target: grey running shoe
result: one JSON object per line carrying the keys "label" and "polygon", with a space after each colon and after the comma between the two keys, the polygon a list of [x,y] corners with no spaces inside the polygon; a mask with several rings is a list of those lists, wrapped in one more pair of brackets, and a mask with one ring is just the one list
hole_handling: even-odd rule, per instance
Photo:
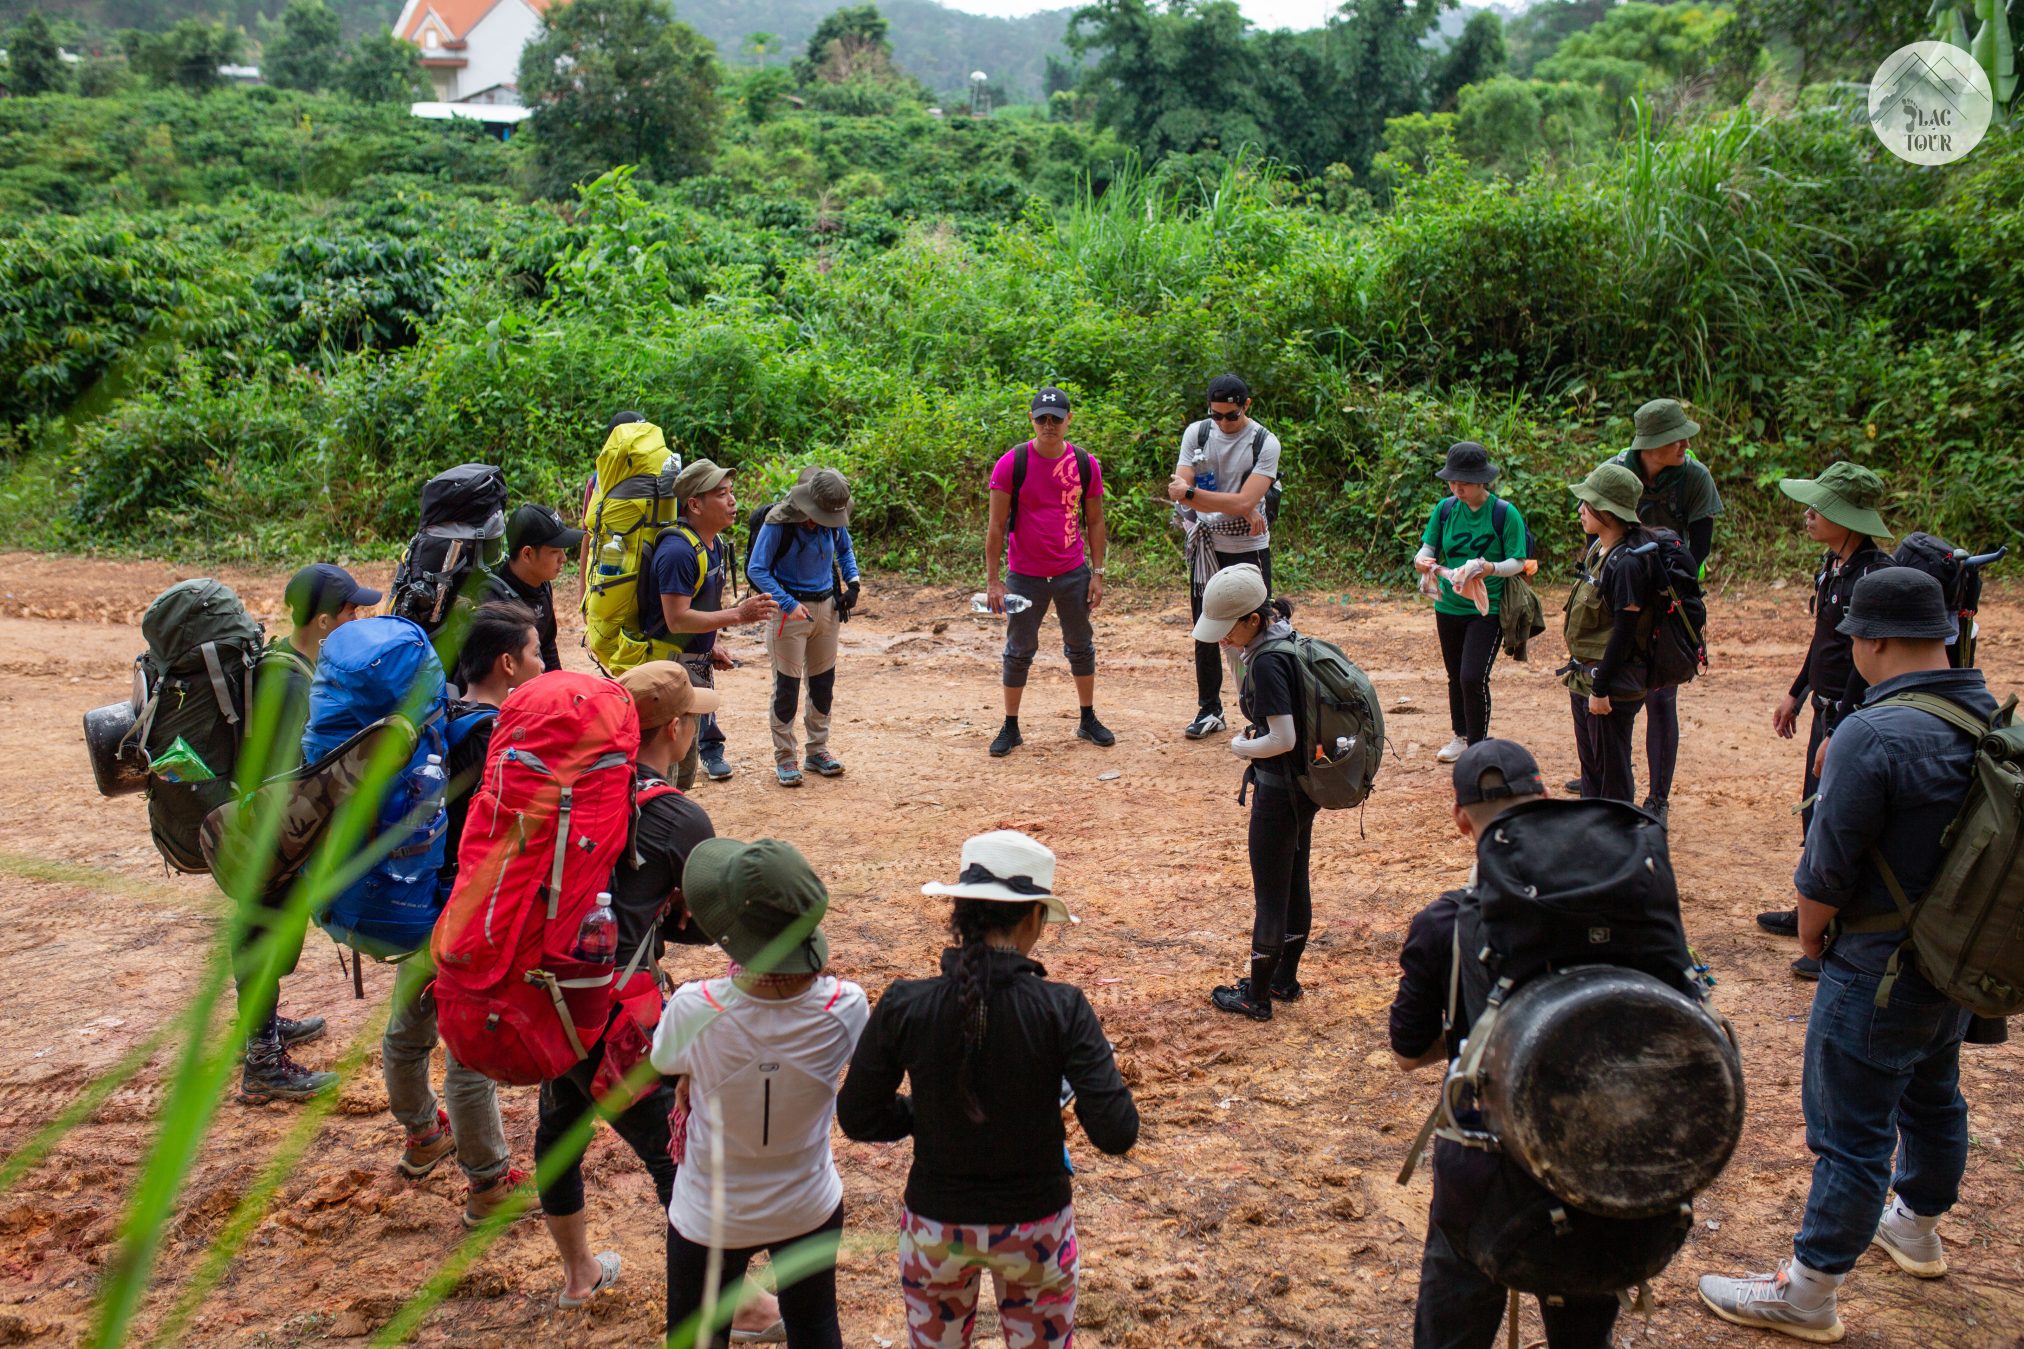
{"label": "grey running shoe", "polygon": [[1841,1341],[1847,1332],[1837,1313],[1835,1293],[1830,1292],[1818,1308],[1802,1308],[1792,1301],[1790,1281],[1786,1266],[1782,1264],[1777,1272],[1735,1278],[1707,1275],[1698,1280],[1701,1300],[1720,1318],[1737,1325],[1772,1330],[1810,1343],[1832,1343]]}
{"label": "grey running shoe", "polygon": [[1873,1240],[1906,1272],[1920,1278],[1937,1278],[1949,1272],[1938,1230],[1924,1231],[1909,1221],[1896,1221],[1896,1206],[1888,1207]]}

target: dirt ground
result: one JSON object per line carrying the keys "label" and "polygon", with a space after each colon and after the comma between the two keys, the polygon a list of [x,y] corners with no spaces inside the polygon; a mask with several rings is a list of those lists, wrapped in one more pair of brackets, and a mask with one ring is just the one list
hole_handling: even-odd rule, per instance
{"label": "dirt ground", "polygon": [[[965,613],[967,591],[874,578],[845,638],[833,745],[849,775],[786,794],[766,775],[765,658],[750,634],[732,641],[745,666],[722,680],[735,779],[698,789],[721,834],[793,840],[829,882],[834,966],[870,992],[934,967],[944,911],[918,885],[953,875],[962,838],[993,826],[1030,830],[1060,854],[1060,886],[1085,922],[1048,938],[1040,953],[1053,974],[1083,986],[1105,1023],[1145,1117],[1140,1144],[1126,1159],[1103,1158],[1072,1132],[1083,1259],[1080,1342],[1086,1346],[1407,1346],[1428,1184],[1392,1180],[1436,1085],[1431,1072],[1400,1076],[1386,1054],[1385,1017],[1403,933],[1417,907],[1464,877],[1470,859],[1447,820],[1445,691],[1430,616],[1415,602],[1371,596],[1306,596],[1299,626],[1340,642],[1378,683],[1395,748],[1365,814],[1325,813],[1316,827],[1316,935],[1302,973],[1310,995],[1266,1026],[1212,1013],[1206,991],[1239,973],[1251,919],[1237,762],[1220,743],[1182,739],[1193,700],[1184,598],[1146,593],[1112,597],[1100,620],[1100,711],[1120,740],[1107,752],[1073,739],[1074,698],[1059,653],[1044,660],[1026,700],[1026,746],[1001,763],[983,752],[997,721],[997,628]],[[11,1150],[178,1011],[214,936],[217,908],[207,880],[166,876],[148,841],[142,799],[95,796],[80,735],[80,713],[126,695],[141,608],[180,572],[166,565],[0,554],[0,1151]],[[1671,819],[1688,926],[1742,1038],[1750,1095],[1746,1138],[1726,1175],[1702,1200],[1693,1239],[1657,1286],[1657,1315],[1622,1321],[1619,1344],[1740,1346],[1768,1340],[1714,1320],[1691,1292],[1697,1273],[1767,1268],[1787,1250],[1809,1180],[1797,1091],[1810,987],[1787,975],[1790,945],[1757,932],[1751,916],[1789,898],[1802,746],[1773,737],[1768,715],[1801,656],[1809,629],[1804,585],[1732,589],[1713,598],[1714,668],[1681,697],[1685,739]],[[182,1341],[212,1346],[352,1343],[381,1324],[462,1236],[455,1169],[402,1183],[376,1052]],[[1942,1223],[1953,1274],[1918,1283],[1872,1253],[1844,1285],[1850,1346],[2024,1346],[2024,1124],[2017,1045],[1964,1053],[1974,1141],[1961,1204]],[[164,1052],[0,1200],[0,1343],[73,1343],[82,1331],[164,1089]],[[632,1155],[608,1132],[591,1146],[591,1239],[624,1253],[622,1282],[585,1312],[556,1311],[557,1263],[538,1223],[518,1224],[420,1330],[419,1343],[485,1346],[649,1344],[661,1326],[663,1218]],[[904,1344],[892,1249],[909,1145],[860,1146],[837,1137],[849,1223],[840,1281],[850,1346]],[[184,1195],[139,1326],[155,1326],[294,1115],[226,1103]],[[1528,665],[1499,664],[1494,728],[1531,744],[1555,784],[1575,768],[1556,634]],[[327,1067],[391,990],[389,969],[367,969],[367,1002],[355,1001],[330,944],[314,932],[283,1009],[329,1016],[334,1033],[299,1056]],[[2007,594],[1987,611],[1983,663],[1998,689],[2024,683],[2024,603]],[[516,1159],[531,1166],[533,1091],[501,1092]],[[283,576],[227,574],[274,631]],[[678,979],[715,971],[706,951],[676,949],[667,966]],[[588,668],[569,631],[568,663]]]}

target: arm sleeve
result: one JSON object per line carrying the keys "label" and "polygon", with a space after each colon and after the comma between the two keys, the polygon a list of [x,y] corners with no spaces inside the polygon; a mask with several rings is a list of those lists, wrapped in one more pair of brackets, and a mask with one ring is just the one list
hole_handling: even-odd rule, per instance
{"label": "arm sleeve", "polygon": [[1075,1113],[1090,1141],[1102,1152],[1119,1156],[1129,1151],[1138,1138],[1140,1120],[1133,1098],[1118,1070],[1113,1053],[1092,1007],[1079,989],[1072,989],[1073,999],[1066,1034],[1068,1055],[1064,1074],[1075,1091]]}
{"label": "arm sleeve", "polygon": [[1489,574],[1507,578],[1519,575],[1523,571],[1524,559],[1518,556],[1514,556],[1491,564]]}
{"label": "arm sleeve", "polygon": [[1611,635],[1602,659],[1597,666],[1591,682],[1596,693],[1606,693],[1624,663],[1636,648],[1637,632],[1641,615],[1638,611],[1618,609],[1614,614]]}
{"label": "arm sleeve", "polygon": [[1289,714],[1272,714],[1267,717],[1267,735],[1260,737],[1247,738],[1241,735],[1232,739],[1231,750],[1241,757],[1254,760],[1275,757],[1295,749],[1297,739],[1293,716]]}
{"label": "arm sleeve", "polygon": [[1692,522],[1688,527],[1686,542],[1697,563],[1704,565],[1711,551],[1714,520],[1711,515]]}
{"label": "arm sleeve", "polygon": [[846,583],[860,580],[860,574],[854,550],[854,545],[849,529],[843,526],[835,530],[836,546],[836,557]]}
{"label": "arm sleeve", "polygon": [[783,584],[772,572],[772,567],[777,560],[785,527],[768,523],[762,527],[752,542],[747,567],[752,583],[772,597],[784,613],[792,610],[798,604],[786,591]]}
{"label": "arm sleeve", "polygon": [[913,1131],[913,1110],[910,1098],[899,1091],[905,1072],[892,1048],[897,1019],[889,989],[873,1012],[864,1032],[860,1037],[838,1097],[837,1119],[847,1137],[863,1142],[889,1142],[909,1137]]}
{"label": "arm sleeve", "polygon": [[1828,757],[1804,851],[1794,876],[1794,886],[1803,897],[1837,908],[1845,906],[1854,895],[1869,851],[1883,833],[1892,808],[1887,769],[1887,752],[1865,719],[1853,719],[1837,732],[1834,749]]}
{"label": "arm sleeve", "polygon": [[1789,696],[1796,698],[1804,696],[1810,690],[1810,657],[1811,653],[1810,646],[1807,656],[1803,659],[1799,670],[1789,690]]}
{"label": "arm sleeve", "polygon": [[1444,897],[1414,916],[1399,957],[1400,977],[1389,1015],[1390,1049],[1404,1058],[1415,1058],[1430,1050],[1443,1034],[1447,983],[1452,959],[1454,913],[1452,901]]}
{"label": "arm sleeve", "polygon": [[1415,558],[1433,561],[1437,560],[1436,554],[1432,545],[1423,543],[1415,554]]}

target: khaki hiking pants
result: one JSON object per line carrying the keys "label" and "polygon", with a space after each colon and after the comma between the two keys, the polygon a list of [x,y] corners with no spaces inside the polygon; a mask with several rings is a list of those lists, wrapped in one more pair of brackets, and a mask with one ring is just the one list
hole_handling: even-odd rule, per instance
{"label": "khaki hiking pants", "polygon": [[794,720],[804,678],[808,686],[808,703],[805,715],[806,751],[810,754],[826,749],[829,737],[835,668],[838,658],[840,620],[834,598],[801,604],[810,616],[805,619],[773,622],[767,626],[766,644],[775,679],[769,718],[776,764],[797,764],[798,758]]}

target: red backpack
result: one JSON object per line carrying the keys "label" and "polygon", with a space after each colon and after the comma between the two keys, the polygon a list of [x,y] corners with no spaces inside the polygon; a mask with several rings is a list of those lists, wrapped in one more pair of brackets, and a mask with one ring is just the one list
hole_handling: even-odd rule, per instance
{"label": "red backpack", "polygon": [[[530,1085],[559,1076],[582,1060],[606,1030],[620,978],[613,964],[571,958],[580,927],[610,883],[629,836],[639,726],[632,700],[616,682],[572,671],[547,672],[510,693],[499,713],[481,782],[469,802],[456,885],[432,936],[438,1028],[445,1044],[461,1063],[503,1084]],[[643,952],[620,952],[628,978],[643,964]]]}

